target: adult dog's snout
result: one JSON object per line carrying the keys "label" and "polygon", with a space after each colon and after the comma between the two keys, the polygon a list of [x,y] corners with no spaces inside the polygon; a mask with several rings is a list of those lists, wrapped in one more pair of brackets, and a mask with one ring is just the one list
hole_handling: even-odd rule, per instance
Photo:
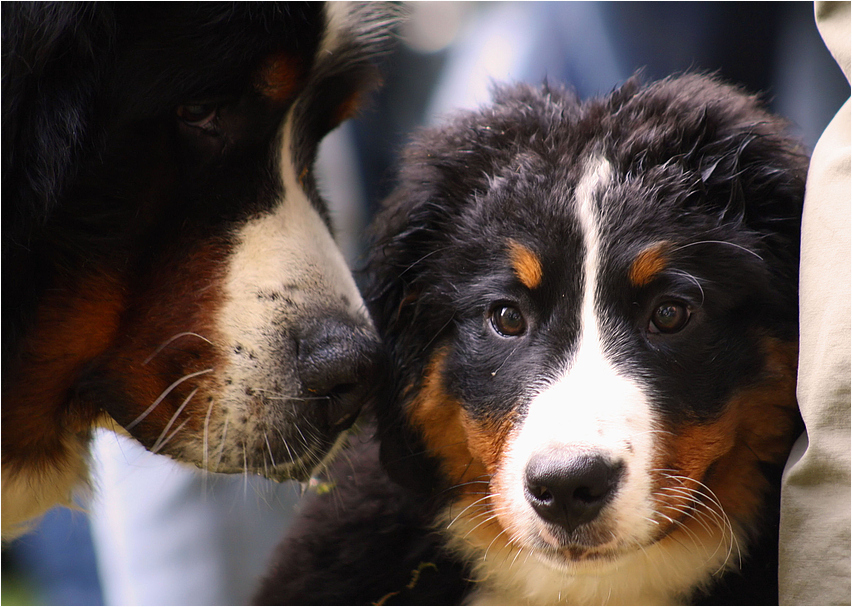
{"label": "adult dog's snout", "polygon": [[328,425],[338,431],[348,428],[357,417],[367,392],[374,386],[380,365],[381,352],[380,341],[372,326],[365,320],[329,316],[310,323],[301,331],[298,342],[298,372],[303,392],[307,398],[321,398],[327,410],[326,417]]}

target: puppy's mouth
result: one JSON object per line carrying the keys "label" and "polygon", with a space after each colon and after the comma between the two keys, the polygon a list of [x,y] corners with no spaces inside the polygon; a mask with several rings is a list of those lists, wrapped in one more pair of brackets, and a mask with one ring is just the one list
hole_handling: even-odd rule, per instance
{"label": "puppy's mouth", "polygon": [[587,545],[580,543],[566,544],[557,547],[544,543],[540,538],[533,547],[528,548],[539,560],[550,568],[564,573],[575,574],[581,574],[585,571],[592,573],[599,573],[618,568],[624,561],[644,548],[638,545],[628,545],[613,541],[603,545]]}

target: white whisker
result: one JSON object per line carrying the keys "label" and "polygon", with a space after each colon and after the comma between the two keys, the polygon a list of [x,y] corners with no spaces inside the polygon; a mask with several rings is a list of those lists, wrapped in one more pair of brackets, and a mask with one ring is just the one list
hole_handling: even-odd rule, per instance
{"label": "white whisker", "polygon": [[161,442],[172,426],[178,417],[183,411],[190,401],[198,391],[199,388],[194,388],[180,406],[175,412],[166,425],[156,441],[155,442],[151,450],[156,453],[159,449],[161,445]]}
{"label": "white whisker", "polygon": [[179,333],[173,336],[160,346],[147,358],[143,361],[142,365],[144,366],[151,362],[162,350],[175,341],[183,337],[190,336],[195,337],[204,341],[211,345],[215,345],[210,340],[194,332],[182,332],[184,333]]}
{"label": "white whisker", "polygon": [[213,372],[213,368],[203,370],[189,374],[177,380],[173,383],[138,417],[126,426],[125,428],[129,431],[148,416],[168,395],[173,390],[182,383],[188,380],[198,376]]}

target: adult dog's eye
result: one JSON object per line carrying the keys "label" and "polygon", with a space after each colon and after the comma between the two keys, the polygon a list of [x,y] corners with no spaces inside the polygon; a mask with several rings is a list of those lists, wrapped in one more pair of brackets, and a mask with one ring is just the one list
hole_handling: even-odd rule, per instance
{"label": "adult dog's eye", "polygon": [[218,106],[214,104],[188,104],[177,107],[176,113],[179,119],[189,126],[200,128],[207,127],[217,116]]}
{"label": "adult dog's eye", "polygon": [[492,326],[501,335],[510,337],[522,334],[526,328],[526,323],[523,315],[517,307],[509,305],[497,306],[492,312],[491,317]]}
{"label": "adult dog's eye", "polygon": [[678,302],[665,302],[657,307],[654,311],[651,318],[648,329],[650,333],[657,333],[670,334],[675,333],[683,329],[689,321],[691,314],[687,306]]}

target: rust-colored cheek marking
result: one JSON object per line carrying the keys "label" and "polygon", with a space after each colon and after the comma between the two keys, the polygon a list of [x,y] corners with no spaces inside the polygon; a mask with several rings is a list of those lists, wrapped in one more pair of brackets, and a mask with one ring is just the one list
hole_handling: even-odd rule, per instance
{"label": "rust-colored cheek marking", "polygon": [[[155,287],[133,302],[133,313],[123,327],[124,337],[114,350],[105,365],[110,375],[122,379],[128,396],[125,401],[107,403],[108,412],[120,423],[127,425],[134,421],[175,382],[194,373],[203,372],[173,388],[145,418],[131,429],[133,436],[149,447],[156,441],[174,414],[196,387],[200,389],[187,403],[180,416],[174,421],[169,433],[185,422],[177,437],[201,436],[208,411],[214,416],[219,414],[218,406],[211,409],[209,398],[222,389],[218,383],[225,363],[219,345],[225,340],[216,330],[216,319],[226,298],[223,290],[225,282],[227,247],[216,241],[206,243],[184,256],[180,265],[160,271]],[[192,333],[172,342],[171,337],[187,332]],[[168,347],[158,348],[168,342]]]}
{"label": "rust-colored cheek marking", "polygon": [[667,252],[672,244],[667,241],[662,241],[651,245],[644,249],[636,256],[629,270],[628,277],[631,284],[637,287],[641,287],[650,283],[660,272],[664,270],[668,262]]}
{"label": "rust-colored cheek marking", "polygon": [[269,56],[259,70],[257,80],[257,88],[262,95],[277,103],[282,103],[288,100],[296,94],[302,83],[303,67],[297,58],[282,53]]}
{"label": "rust-colored cheek marking", "polygon": [[124,306],[121,286],[115,277],[105,274],[94,274],[65,289],[57,288],[41,303],[36,314],[36,329],[23,344],[22,363],[15,378],[4,393],[3,423],[3,459],[13,465],[18,458],[35,465],[37,457],[49,461],[62,457],[68,435],[86,432],[99,420],[100,413],[92,408],[67,406],[70,391],[85,364],[111,346],[115,338]]}
{"label": "rust-colored cheek marking", "polygon": [[521,244],[515,241],[510,239],[508,243],[508,250],[511,265],[517,278],[529,289],[534,289],[540,286],[543,276],[542,264],[538,256],[528,248]]}
{"label": "rust-colored cheek marking", "polygon": [[427,369],[420,391],[413,400],[408,411],[409,421],[419,429],[426,448],[431,455],[439,458],[442,471],[452,486],[456,487],[452,512],[462,514],[465,520],[455,520],[454,524],[461,526],[470,525],[469,540],[489,543],[503,531],[496,519],[490,515],[493,505],[491,499],[485,499],[485,494],[489,491],[492,475],[496,472],[505,440],[512,428],[511,418],[493,422],[483,422],[472,418],[467,414],[459,401],[446,393],[443,380],[443,370],[446,358],[446,350],[439,350],[433,357]]}
{"label": "rust-colored cheek marking", "polygon": [[[759,515],[768,483],[760,468],[760,462],[782,465],[796,437],[798,410],[795,394],[797,362],[797,344],[766,337],[764,344],[766,361],[760,382],[736,394],[728,403],[724,414],[714,423],[682,428],[675,432],[660,467],[677,470],[679,474],[704,483],[714,494],[729,517],[746,525]],[[678,492],[663,492],[662,511],[674,519],[686,503]],[[698,482],[682,485],[698,490]],[[663,484],[675,487],[679,484],[662,480]],[[692,527],[698,527],[697,521],[690,521]]]}

